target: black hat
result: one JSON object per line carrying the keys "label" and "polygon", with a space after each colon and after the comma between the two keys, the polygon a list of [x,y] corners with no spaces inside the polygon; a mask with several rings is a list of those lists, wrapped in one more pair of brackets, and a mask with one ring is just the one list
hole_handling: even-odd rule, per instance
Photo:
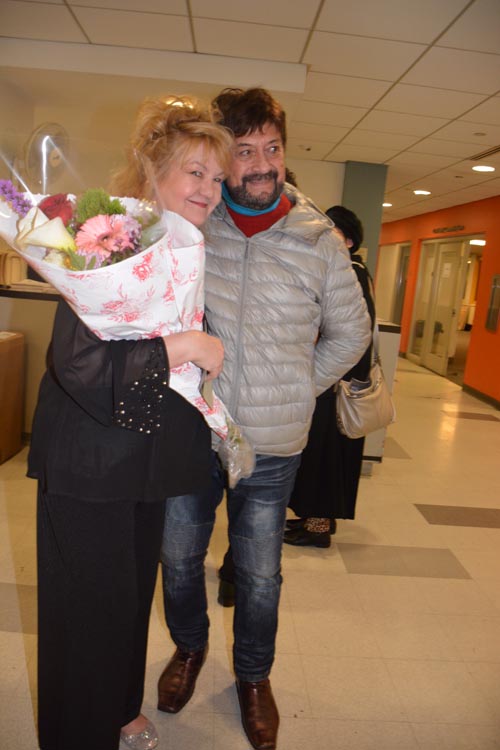
{"label": "black hat", "polygon": [[363,239],[363,227],[361,222],[354,212],[340,205],[329,208],[325,213],[341,231],[346,239],[352,240],[353,244],[349,249],[351,253],[355,253],[359,248]]}

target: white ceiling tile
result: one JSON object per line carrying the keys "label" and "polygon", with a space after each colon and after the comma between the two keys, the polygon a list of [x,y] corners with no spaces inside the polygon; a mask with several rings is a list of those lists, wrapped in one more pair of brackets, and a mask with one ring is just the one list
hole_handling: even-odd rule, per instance
{"label": "white ceiling tile", "polygon": [[495,125],[500,125],[500,97],[496,96],[489,99],[484,102],[462,116],[462,120],[469,120],[480,123]]}
{"label": "white ceiling tile", "polygon": [[458,158],[456,159],[467,158],[475,153],[473,144],[468,143],[464,143],[456,141],[449,141],[432,138],[426,138],[408,150],[410,150],[416,153],[423,153],[453,156]]}
{"label": "white ceiling tile", "polygon": [[344,142],[327,154],[326,160],[331,161],[357,161],[373,163],[383,163],[397,153],[398,149],[382,148],[378,148],[369,146],[349,145]]}
{"label": "white ceiling tile", "polygon": [[423,45],[362,37],[320,32],[314,32],[303,60],[317,71],[389,81],[396,81],[419,56],[426,49]]}
{"label": "white ceiling tile", "polygon": [[402,206],[411,203],[415,204],[422,201],[424,197],[422,196],[415,196],[412,190],[408,187],[403,187],[396,190],[385,191],[389,202],[392,202],[394,207]]}
{"label": "white ceiling tile", "polygon": [[295,120],[288,128],[288,132],[291,137],[307,140],[313,140],[327,142],[333,145],[350,131],[348,127],[339,127],[331,125],[325,125],[306,123]]}
{"label": "white ceiling tile", "polygon": [[110,9],[126,11],[153,12],[175,15],[188,15],[187,6],[185,0],[97,0],[68,0],[68,5],[76,7],[92,7],[102,9]]}
{"label": "white ceiling tile", "polygon": [[422,176],[425,170],[422,166],[412,165],[398,165],[391,161],[388,165],[386,184],[386,191],[393,190],[409,183]]}
{"label": "white ceiling tile", "polygon": [[[194,19],[194,29],[197,51],[203,53],[288,62],[299,62],[300,58],[307,36],[307,30],[296,29],[214,20],[204,20]],[[261,84],[266,85],[263,80]]]}
{"label": "white ceiling tile", "polygon": [[384,97],[377,106],[381,109],[398,112],[402,112],[433,117],[454,118],[460,115],[483,100],[484,96],[480,94],[467,93],[437,88],[430,86],[409,85],[400,83],[395,85]]}
{"label": "white ceiling tile", "polygon": [[421,116],[413,114],[407,114],[396,112],[390,112],[379,109],[375,109],[368,113],[359,126],[368,129],[390,133],[401,133],[409,135],[424,136],[432,132],[448,122],[448,120],[441,118]]}
{"label": "white ceiling tile", "polygon": [[440,155],[424,153],[417,153],[413,151],[406,150],[397,155],[389,161],[389,165],[402,166],[415,166],[421,169],[423,173],[430,173],[436,171],[452,164],[456,164],[460,161],[460,157],[445,155]]}
{"label": "white ceiling tile", "polygon": [[94,44],[113,45],[177,51],[193,51],[188,18],[179,16],[170,16],[151,13],[123,12],[119,11],[77,7],[74,11],[84,29]]}
{"label": "white ceiling tile", "polygon": [[496,0],[477,0],[472,5],[439,40],[440,46],[494,53],[498,54],[499,48],[500,26],[500,3]]}
{"label": "white ceiling tile", "polygon": [[418,181],[419,186],[423,185],[425,189],[430,190],[432,194],[441,194],[444,192],[462,189],[466,187],[473,187],[480,183],[480,180],[475,179],[474,173],[467,175],[457,174],[456,170],[445,170],[425,177]]}
{"label": "white ceiling tile", "polygon": [[433,210],[433,201],[435,201],[435,197],[431,196],[418,196],[414,195],[413,190],[409,188],[403,188],[398,190],[386,193],[386,199],[390,202],[392,202],[395,209],[401,209],[404,207],[410,207],[410,212],[405,215],[413,215],[426,212]]}
{"label": "white ceiling tile", "polygon": [[67,8],[57,4],[16,2],[12,0],[2,0],[0,7],[0,27],[2,36],[29,39],[86,43],[87,40]]}
{"label": "white ceiling tile", "polygon": [[420,0],[376,0],[376,4],[371,0],[326,0],[316,26],[320,30],[342,33],[426,43],[430,43],[456,16],[464,8],[465,0]]}
{"label": "white ceiling tile", "polygon": [[332,143],[315,142],[307,140],[307,142],[300,138],[294,138],[292,137],[287,139],[287,147],[286,151],[288,157],[304,159],[313,159],[322,160],[331,149],[332,147]]}
{"label": "white ceiling tile", "polygon": [[[434,137],[438,139],[447,139],[466,142],[476,145],[476,151],[479,152],[485,149],[489,146],[500,144],[500,126],[488,125],[470,122],[460,119],[450,123],[434,134]],[[484,135],[475,135],[480,133]]]}
{"label": "white ceiling tile", "polygon": [[348,134],[344,141],[345,144],[381,148],[389,148],[396,152],[408,148],[418,140],[415,136],[401,134],[372,131],[359,127]]}
{"label": "white ceiling tile", "polygon": [[316,100],[322,102],[327,102],[344,105],[351,105],[363,107],[370,107],[380,98],[390,85],[388,82],[311,72],[307,77],[304,95],[306,99]]}
{"label": "white ceiling tile", "polygon": [[500,55],[450,49],[441,47],[434,47],[407,73],[402,82],[427,86],[431,86],[458,91],[486,94],[492,94],[498,91],[500,78]]}
{"label": "white ceiling tile", "polygon": [[252,0],[252,2],[234,2],[234,0],[191,0],[191,8],[193,16],[197,17],[257,23],[259,24],[302,28],[309,29],[314,19],[320,0],[309,0],[309,2],[290,2],[290,0]]}
{"label": "white ceiling tile", "polygon": [[[497,195],[500,195],[500,178],[497,178],[476,186],[467,189],[470,191],[471,196],[475,193],[481,192],[483,197],[489,197]],[[477,200],[477,197],[471,197],[471,200]]]}
{"label": "white ceiling tile", "polygon": [[301,122],[314,122],[319,124],[349,127],[354,126],[363,116],[369,110],[361,107],[351,107],[320,102],[302,100],[294,114],[294,119]]}
{"label": "white ceiling tile", "polygon": [[479,164],[485,164],[483,160],[478,161],[467,158],[447,167],[441,171],[445,171],[449,174],[460,174],[472,178],[474,182],[477,182],[490,180],[495,177],[495,174],[500,174],[500,154],[496,154],[491,157],[488,157],[488,165],[496,168],[496,173],[485,173],[473,171],[473,167]]}

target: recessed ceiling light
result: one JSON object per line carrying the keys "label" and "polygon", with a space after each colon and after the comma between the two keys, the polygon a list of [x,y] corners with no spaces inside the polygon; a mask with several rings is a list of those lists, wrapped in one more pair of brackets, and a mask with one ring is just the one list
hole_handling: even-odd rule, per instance
{"label": "recessed ceiling light", "polygon": [[415,190],[413,191],[415,195],[430,195],[431,193],[430,191],[424,190]]}
{"label": "recessed ceiling light", "polygon": [[381,205],[384,207],[392,207],[393,204],[388,202],[385,202]]}
{"label": "recessed ceiling light", "polygon": [[495,167],[484,165],[480,165],[472,167],[473,171],[484,172],[491,172],[495,171]]}
{"label": "recessed ceiling light", "polygon": [[471,245],[484,246],[486,245],[486,241],[483,239],[473,239],[469,241],[470,246]]}

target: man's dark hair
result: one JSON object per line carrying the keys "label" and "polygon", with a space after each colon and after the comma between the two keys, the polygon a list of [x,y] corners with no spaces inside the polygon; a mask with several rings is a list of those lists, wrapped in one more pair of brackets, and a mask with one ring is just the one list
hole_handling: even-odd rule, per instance
{"label": "man's dark hair", "polygon": [[286,115],[280,104],[272,97],[268,91],[262,88],[251,88],[246,90],[238,88],[226,88],[212,101],[212,106],[220,112],[220,123],[231,130],[235,137],[241,137],[245,135],[262,129],[267,122],[274,125],[280,133],[283,145],[286,146]]}
{"label": "man's dark hair", "polygon": [[297,188],[298,188],[297,179],[295,173],[292,171],[287,167],[285,169],[285,181],[290,184]]}

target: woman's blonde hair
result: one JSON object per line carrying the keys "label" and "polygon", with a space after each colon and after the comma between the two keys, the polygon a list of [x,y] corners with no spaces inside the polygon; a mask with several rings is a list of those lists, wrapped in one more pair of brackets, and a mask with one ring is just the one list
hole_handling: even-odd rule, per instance
{"label": "woman's blonde hair", "polygon": [[201,144],[212,153],[224,172],[228,171],[231,161],[233,138],[227,129],[216,123],[217,112],[199,102],[183,96],[160,96],[145,99],[139,108],[134,128],[126,151],[127,163],[112,176],[110,190],[114,195],[150,199],[155,199],[155,180],[160,182],[169,170],[173,162],[184,163],[195,148]]}

